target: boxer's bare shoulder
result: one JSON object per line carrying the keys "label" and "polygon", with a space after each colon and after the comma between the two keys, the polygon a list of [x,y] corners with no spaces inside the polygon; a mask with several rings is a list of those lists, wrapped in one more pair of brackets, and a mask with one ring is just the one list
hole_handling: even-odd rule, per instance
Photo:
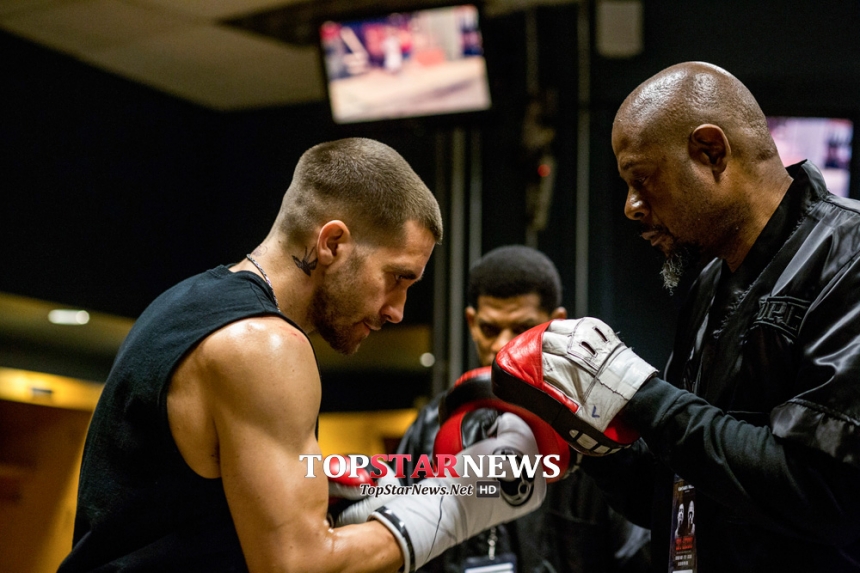
{"label": "boxer's bare shoulder", "polygon": [[221,438],[233,431],[235,424],[266,424],[273,421],[277,426],[288,415],[290,423],[280,431],[302,442],[315,425],[320,399],[319,377],[312,348],[306,336],[297,328],[277,317],[256,317],[231,323],[207,337],[184,358],[173,375],[168,393],[168,417],[172,434],[179,450],[188,465],[201,476],[211,478],[221,477]]}

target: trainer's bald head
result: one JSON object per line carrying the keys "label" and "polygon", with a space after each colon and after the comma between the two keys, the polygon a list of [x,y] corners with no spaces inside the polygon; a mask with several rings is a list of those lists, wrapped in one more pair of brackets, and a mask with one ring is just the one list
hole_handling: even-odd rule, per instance
{"label": "trainer's bald head", "polygon": [[733,155],[744,162],[758,162],[777,157],[777,150],[768,129],[765,116],[751,93],[736,77],[719,67],[704,62],[685,62],[667,68],[642,83],[625,99],[616,115],[613,127],[613,147],[617,150],[620,142],[632,140],[639,144],[674,145],[685,145],[690,135],[697,127],[707,124],[715,125],[722,129],[730,143]]}
{"label": "trainer's bald head", "polygon": [[666,284],[671,287],[684,269],[684,253],[695,251],[724,259],[732,270],[737,269],[778,205],[792,181],[781,161],[767,126],[766,118],[752,94],[738,79],[719,67],[702,62],[686,62],[669,67],[642,83],[626,98],[616,115],[612,131],[612,143],[620,175],[628,187],[624,215],[643,224],[645,231],[642,236],[663,251],[670,267]]}

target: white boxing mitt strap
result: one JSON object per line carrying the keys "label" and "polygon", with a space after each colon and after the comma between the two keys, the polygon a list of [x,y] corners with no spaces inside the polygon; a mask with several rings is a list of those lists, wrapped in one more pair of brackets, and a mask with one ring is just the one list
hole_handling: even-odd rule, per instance
{"label": "white boxing mitt strap", "polygon": [[[458,454],[455,466],[458,477],[427,478],[419,483],[426,493],[440,487],[436,492],[402,496],[392,499],[369,516],[384,524],[392,533],[400,545],[404,558],[404,571],[412,572],[450,548],[493,526],[516,519],[536,509],[543,501],[547,485],[540,468],[531,479],[523,472],[515,470],[509,460],[505,461],[498,472],[506,477],[499,480],[502,492],[499,497],[477,497],[476,481],[484,479],[465,467],[464,457],[468,456],[477,461],[481,455],[503,454],[516,456],[516,464],[522,469],[522,456],[528,456],[529,466],[541,468],[536,459],[538,451],[536,442],[527,424],[514,414],[506,413],[500,415],[491,431],[493,436],[475,444]],[[452,495],[454,485],[463,489],[472,486],[472,495]]]}
{"label": "white boxing mitt strap", "polygon": [[557,320],[537,326],[512,340],[497,355],[493,367],[494,392],[501,398],[530,410],[551,424],[554,429],[567,439],[571,446],[584,455],[599,456],[614,453],[635,441],[639,435],[616,416],[645,381],[657,373],[656,369],[640,358],[617,337],[610,327],[601,321],[589,317],[572,320]]}

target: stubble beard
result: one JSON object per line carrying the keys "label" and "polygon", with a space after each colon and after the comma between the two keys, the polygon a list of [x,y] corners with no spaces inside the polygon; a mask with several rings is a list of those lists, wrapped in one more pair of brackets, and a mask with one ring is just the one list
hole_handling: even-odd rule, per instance
{"label": "stubble beard", "polygon": [[349,356],[357,351],[364,337],[355,335],[355,324],[361,319],[351,320],[362,315],[357,297],[357,280],[361,267],[362,260],[353,259],[340,272],[328,276],[314,294],[310,307],[310,321],[323,339],[336,351]]}
{"label": "stubble beard", "polygon": [[666,255],[666,259],[660,272],[663,279],[664,287],[673,295],[683,276],[691,271],[698,271],[703,262],[715,257],[722,258],[731,251],[732,245],[736,244],[739,230],[749,218],[749,210],[744,204],[739,202],[725,205],[716,205],[705,202],[705,208],[700,210],[697,221],[712,221],[708,228],[707,242],[680,239],[672,234],[672,244]]}

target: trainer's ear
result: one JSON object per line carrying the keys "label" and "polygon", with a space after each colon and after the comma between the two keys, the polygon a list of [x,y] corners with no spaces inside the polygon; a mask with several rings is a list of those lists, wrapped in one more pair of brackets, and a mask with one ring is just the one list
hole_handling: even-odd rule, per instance
{"label": "trainer's ear", "polygon": [[562,306],[558,306],[551,314],[549,318],[553,320],[558,319],[568,319],[568,314],[566,308]]}
{"label": "trainer's ear", "polygon": [[692,159],[707,166],[718,176],[724,171],[731,154],[730,144],[724,131],[718,126],[711,124],[704,124],[697,127],[690,136],[688,143],[688,151]]}
{"label": "trainer's ear", "polygon": [[345,223],[339,220],[332,220],[323,225],[320,229],[317,239],[317,248],[319,263],[324,266],[330,266],[337,258],[342,255],[345,247],[351,243],[351,234],[349,229]]}

